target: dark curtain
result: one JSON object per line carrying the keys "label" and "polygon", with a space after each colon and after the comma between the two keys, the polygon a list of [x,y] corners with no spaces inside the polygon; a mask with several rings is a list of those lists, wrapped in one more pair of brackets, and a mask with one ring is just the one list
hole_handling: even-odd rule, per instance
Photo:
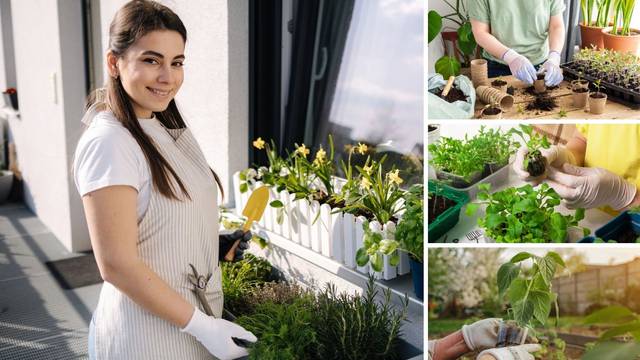
{"label": "dark curtain", "polygon": [[[281,115],[280,111],[281,99],[281,52],[282,0],[250,0],[249,9],[249,55],[249,130],[250,142],[260,136],[266,141],[273,139],[278,146],[282,142],[280,131]],[[249,155],[250,164],[264,165],[268,163],[265,152],[250,146]]]}
{"label": "dark curtain", "polygon": [[285,131],[283,146],[290,149],[297,143],[314,144],[324,139],[315,139],[319,125],[327,119],[339,71],[341,61],[353,11],[355,0],[305,0],[296,2],[293,41],[291,76],[289,86],[289,95],[286,108]]}
{"label": "dark curtain", "polygon": [[563,14],[564,18],[566,37],[565,44],[561,58],[562,63],[568,62],[572,60],[575,45],[579,45],[581,42],[579,24],[581,14],[580,13],[580,0],[565,0],[565,4],[566,8]]}

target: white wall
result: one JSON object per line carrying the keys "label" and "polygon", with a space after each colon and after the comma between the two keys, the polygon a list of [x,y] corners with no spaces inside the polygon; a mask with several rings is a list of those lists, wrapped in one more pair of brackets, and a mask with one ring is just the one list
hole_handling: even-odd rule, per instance
{"label": "white wall", "polygon": [[[428,73],[434,73],[435,71],[434,65],[437,60],[444,55],[444,50],[442,44],[442,40],[441,35],[438,35],[428,46],[427,68],[424,70]],[[442,0],[428,0],[428,10],[435,10],[442,16],[446,15],[452,12],[451,8]],[[442,31],[454,31],[458,29],[458,25],[450,20],[444,20]],[[449,0],[454,4],[455,4],[455,0]],[[467,1],[469,0],[462,0]],[[475,1],[477,0],[470,0]]]}
{"label": "white wall", "polygon": [[[185,53],[185,80],[176,100],[186,121],[191,128],[203,151],[210,165],[220,177],[225,189],[225,203],[233,196],[231,188],[231,179],[233,172],[240,170],[248,165],[249,138],[248,111],[248,0],[196,0],[190,1],[160,0],[178,14],[187,28],[188,38]],[[108,44],[108,27],[115,13],[127,1],[119,0],[101,1],[101,12],[103,35],[103,52],[106,52]]]}
{"label": "white wall", "polygon": [[81,208],[70,174],[70,163],[77,136],[81,132],[80,122],[81,108],[84,95],[84,74],[83,69],[81,8],[79,0],[62,0],[58,1],[42,0],[23,1],[13,0],[11,4],[15,51],[16,75],[21,118],[11,120],[10,124],[16,143],[18,158],[25,184],[25,202],[68,249],[76,251],[89,249],[90,244]]}

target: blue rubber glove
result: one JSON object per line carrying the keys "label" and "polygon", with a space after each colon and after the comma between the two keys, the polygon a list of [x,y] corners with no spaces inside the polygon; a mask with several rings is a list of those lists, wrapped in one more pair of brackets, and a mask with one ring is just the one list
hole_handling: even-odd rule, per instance
{"label": "blue rubber glove", "polygon": [[541,71],[545,73],[545,86],[556,86],[560,84],[563,79],[563,75],[562,71],[560,67],[560,54],[555,51],[551,51],[547,60],[542,66]]}
{"label": "blue rubber glove", "polygon": [[513,49],[509,49],[503,54],[502,58],[508,65],[513,75],[513,76],[529,85],[533,84],[537,77],[536,71],[532,63],[525,57],[519,54]]}

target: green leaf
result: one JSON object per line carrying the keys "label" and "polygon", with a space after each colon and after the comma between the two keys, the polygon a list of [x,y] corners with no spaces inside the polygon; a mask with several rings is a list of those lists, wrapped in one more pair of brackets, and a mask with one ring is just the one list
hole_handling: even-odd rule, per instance
{"label": "green leaf", "polygon": [[428,12],[428,43],[434,40],[440,32],[442,28],[442,18],[438,12],[432,10]]}
{"label": "green leaf", "polygon": [[284,215],[285,213],[283,208],[279,208],[278,210],[277,208],[276,218],[276,222],[278,225],[282,225],[284,219]]}
{"label": "green leaf", "polygon": [[395,253],[391,255],[390,260],[390,265],[393,266],[397,266],[400,262],[400,256],[398,252],[395,252]]}
{"label": "green leaf", "polygon": [[240,192],[242,193],[246,193],[248,190],[248,184],[246,183],[241,183],[239,187]]}
{"label": "green leaf", "polygon": [[511,258],[510,262],[515,264],[516,263],[523,261],[529,258],[534,257],[534,255],[528,252],[520,252]]}
{"label": "green leaf", "polygon": [[269,205],[274,208],[281,208],[285,205],[279,200],[272,200]]}
{"label": "green leaf", "polygon": [[356,257],[356,261],[359,267],[360,266],[365,266],[369,261],[369,255],[367,254],[367,250],[364,248],[360,248],[357,250]]}
{"label": "green leaf", "polygon": [[530,301],[522,300],[512,304],[514,319],[517,323],[522,324],[528,324],[532,318],[534,313],[534,303]]}
{"label": "green leaf", "polygon": [[549,285],[554,276],[556,269],[556,264],[555,260],[547,256],[541,258],[538,263],[540,274],[546,285]]}
{"label": "green leaf", "polygon": [[462,53],[467,56],[471,56],[475,50],[477,45],[476,41],[473,35],[471,23],[466,21],[457,31],[459,40],[458,45]]}
{"label": "green leaf", "polygon": [[609,329],[600,335],[600,340],[608,340],[616,336],[624,335],[625,334],[640,331],[640,321],[636,321],[618,326]]}
{"label": "green leaf", "polygon": [[606,342],[602,343],[598,343],[595,347],[588,351],[582,356],[582,360],[636,360],[640,354],[640,343],[632,342],[625,343],[615,342]]}
{"label": "green leaf", "polygon": [[557,265],[559,265],[563,267],[566,267],[565,263],[559,254],[555,252],[551,251],[549,251],[546,255],[545,257],[547,257],[554,261]]}
{"label": "green leaf", "polygon": [[520,271],[520,267],[511,262],[507,262],[500,267],[497,274],[497,278],[498,286],[500,297],[502,297],[516,277],[518,276]]}
{"label": "green leaf", "polygon": [[588,325],[595,324],[608,324],[617,323],[623,321],[627,321],[636,317],[632,311],[625,307],[617,305],[612,305],[594,312],[588,316],[584,320],[584,324]]}
{"label": "green leaf", "polygon": [[579,208],[577,209],[576,209],[574,217],[576,221],[580,221],[584,219],[585,217],[585,209],[583,208]]}
{"label": "green leaf", "polygon": [[523,299],[526,295],[527,288],[528,284],[526,280],[522,278],[516,278],[511,284],[508,290],[508,298],[511,303],[515,303]]}
{"label": "green leaf", "polygon": [[460,74],[461,65],[459,61],[453,57],[447,56],[445,55],[438,60],[435,64],[435,68],[436,72],[442,75],[445,80],[452,76],[456,76]]}
{"label": "green leaf", "polygon": [[533,316],[540,324],[545,325],[550,313],[551,307],[551,294],[548,292],[536,290],[532,290],[529,294],[528,299],[533,305]]}
{"label": "green leaf", "polygon": [[246,173],[247,172],[243,171],[239,173],[239,178],[241,181],[245,181],[247,180]]}
{"label": "green leaf", "polygon": [[555,242],[564,242],[566,238],[567,234],[567,222],[566,218],[562,215],[558,213],[553,213],[550,218],[550,224],[551,226],[549,234],[551,240]]}
{"label": "green leaf", "polygon": [[506,218],[498,214],[492,213],[487,215],[485,219],[485,226],[488,228],[497,228],[502,224],[506,222]]}
{"label": "green leaf", "polygon": [[372,267],[374,271],[378,272],[382,271],[383,265],[383,257],[381,253],[377,252],[377,253],[370,257],[371,268]]}
{"label": "green leaf", "polygon": [[465,213],[467,216],[471,216],[475,215],[475,214],[479,208],[480,204],[476,203],[470,203],[466,205]]}
{"label": "green leaf", "polygon": [[267,240],[261,237],[254,235],[252,239],[261,249],[264,249],[267,245],[268,244]]}

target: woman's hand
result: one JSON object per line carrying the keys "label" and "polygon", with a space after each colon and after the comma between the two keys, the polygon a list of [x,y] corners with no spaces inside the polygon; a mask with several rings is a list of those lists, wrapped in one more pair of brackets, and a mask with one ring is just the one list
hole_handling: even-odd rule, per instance
{"label": "woman's hand", "polygon": [[196,338],[212,355],[221,360],[227,360],[234,359],[248,355],[247,350],[236,345],[233,338],[235,338],[253,343],[257,341],[255,335],[236,324],[229,321],[208,316],[196,308],[190,321],[181,331],[188,333]]}
{"label": "woman's hand", "polygon": [[219,260],[224,262],[226,256],[232,248],[236,241],[239,241],[239,245],[235,248],[233,262],[238,261],[243,259],[243,255],[245,250],[249,248],[249,242],[252,238],[253,234],[249,231],[244,232],[243,230],[239,229],[231,233],[223,233],[219,234]]}
{"label": "woman's hand", "polygon": [[563,74],[560,68],[560,54],[555,51],[551,51],[546,62],[542,65],[542,70],[545,74],[545,86],[557,86],[562,82],[563,78]]}

